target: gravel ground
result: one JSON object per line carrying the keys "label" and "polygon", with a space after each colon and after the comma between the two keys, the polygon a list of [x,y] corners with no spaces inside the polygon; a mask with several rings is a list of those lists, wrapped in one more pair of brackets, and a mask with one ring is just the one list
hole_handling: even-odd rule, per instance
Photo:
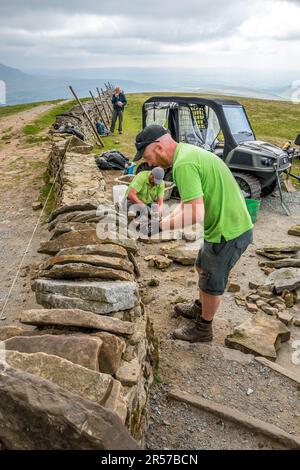
{"label": "gravel ground", "polygon": [[[48,238],[47,225],[37,224],[41,211],[33,212],[32,203],[36,201],[44,184],[42,176],[47,166],[47,161],[51,146],[50,142],[44,142],[39,145],[30,146],[24,143],[24,137],[22,133],[22,127],[34,120],[38,115],[54,107],[56,105],[41,105],[26,111],[0,120],[0,133],[6,129],[11,128],[11,139],[0,147],[0,295],[0,313],[4,307],[8,294],[9,299],[4,312],[5,320],[1,321],[1,325],[18,323],[18,319],[23,308],[33,308],[37,306],[34,294],[31,290],[30,283],[30,267],[39,263],[45,257],[37,254],[37,249],[41,240]],[[23,256],[28,246],[28,250],[23,263],[23,268],[16,279],[13,289],[10,291]],[[36,224],[37,229],[29,246],[29,242]]]}
{"label": "gravel ground", "polygon": [[157,386],[153,392],[151,404],[151,416],[149,428],[147,435],[146,448],[154,450],[199,450],[203,449],[208,450],[249,450],[258,449],[262,450],[279,449],[283,448],[281,445],[269,439],[262,435],[256,435],[246,428],[240,427],[227,421],[226,422],[216,416],[190,406],[187,404],[167,399],[167,387],[163,386]]}
{"label": "gravel ground", "polygon": [[[172,449],[239,449],[280,448],[279,444],[259,435],[255,435],[244,427],[225,421],[208,413],[166,398],[168,390],[175,387],[196,397],[198,396],[237,409],[246,414],[272,424],[296,436],[300,428],[300,394],[296,384],[287,378],[256,362],[251,356],[211,345],[189,344],[179,341],[164,340],[161,344],[161,369],[164,373],[163,384],[154,386],[151,396],[151,419],[146,441],[149,448],[163,449],[166,447]],[[172,367],[176,362],[177,368]]]}
{"label": "gravel ground", "polygon": [[[283,215],[285,214],[281,206],[279,192],[277,191],[271,195],[263,199],[262,200],[260,212],[264,215],[269,215],[270,213],[274,214]],[[283,198],[285,203],[291,211],[291,214],[297,216],[300,220],[300,191],[291,193],[283,192]]]}

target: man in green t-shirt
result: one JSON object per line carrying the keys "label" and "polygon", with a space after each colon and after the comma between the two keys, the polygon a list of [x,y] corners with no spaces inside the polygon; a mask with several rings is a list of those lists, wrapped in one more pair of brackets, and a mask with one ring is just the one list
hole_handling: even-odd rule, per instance
{"label": "man in green t-shirt", "polygon": [[143,157],[149,165],[158,165],[164,168],[173,167],[173,178],[180,194],[181,204],[175,211],[161,221],[160,230],[178,228],[201,222],[204,226],[204,244],[199,252],[196,265],[199,276],[199,298],[189,304],[176,304],[175,309],[176,313],[194,320],[193,324],[178,329],[173,332],[173,338],[194,342],[204,342],[212,340],[212,321],[221,301],[227,282],[229,273],[247,247],[251,243],[253,238],[252,231],[253,225],[242,194],[238,185],[226,164],[216,155],[198,147],[183,143],[178,143],[174,140],[166,129],[161,126],[153,124],[145,128],[136,138],[136,147],[138,151],[134,159],[136,161]]}
{"label": "man in green t-shirt", "polygon": [[158,211],[161,216],[163,209],[163,202],[165,186],[163,179],[164,177],[164,172],[163,168],[156,167],[151,171],[142,171],[137,174],[129,186],[126,192],[126,196],[131,204],[136,204],[140,206],[151,206],[151,204],[156,203],[158,207]]}

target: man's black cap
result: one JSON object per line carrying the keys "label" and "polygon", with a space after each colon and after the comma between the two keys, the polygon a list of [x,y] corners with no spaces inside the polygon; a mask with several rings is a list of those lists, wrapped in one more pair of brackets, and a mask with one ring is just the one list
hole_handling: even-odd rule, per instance
{"label": "man's black cap", "polygon": [[143,155],[145,148],[150,144],[154,142],[164,135],[170,132],[162,126],[155,124],[153,124],[146,127],[136,136],[136,140],[135,144],[137,151],[133,161],[137,161],[141,159]]}

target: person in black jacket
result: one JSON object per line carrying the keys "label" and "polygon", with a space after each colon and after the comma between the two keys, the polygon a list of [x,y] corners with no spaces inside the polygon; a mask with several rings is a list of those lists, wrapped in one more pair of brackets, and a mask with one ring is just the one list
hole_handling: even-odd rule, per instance
{"label": "person in black jacket", "polygon": [[116,87],[114,91],[114,93],[112,97],[113,111],[111,124],[110,131],[113,135],[114,132],[117,119],[119,118],[119,134],[122,134],[122,130],[123,116],[124,108],[127,103],[127,101],[124,93],[121,89],[120,87]]}

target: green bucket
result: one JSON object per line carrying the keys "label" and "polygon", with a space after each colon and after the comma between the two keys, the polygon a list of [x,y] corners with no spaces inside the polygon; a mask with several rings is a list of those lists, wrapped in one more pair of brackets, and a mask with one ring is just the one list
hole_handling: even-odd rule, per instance
{"label": "green bucket", "polygon": [[248,211],[250,215],[251,219],[253,223],[255,222],[259,213],[260,206],[261,202],[260,200],[256,200],[247,198],[245,200]]}

